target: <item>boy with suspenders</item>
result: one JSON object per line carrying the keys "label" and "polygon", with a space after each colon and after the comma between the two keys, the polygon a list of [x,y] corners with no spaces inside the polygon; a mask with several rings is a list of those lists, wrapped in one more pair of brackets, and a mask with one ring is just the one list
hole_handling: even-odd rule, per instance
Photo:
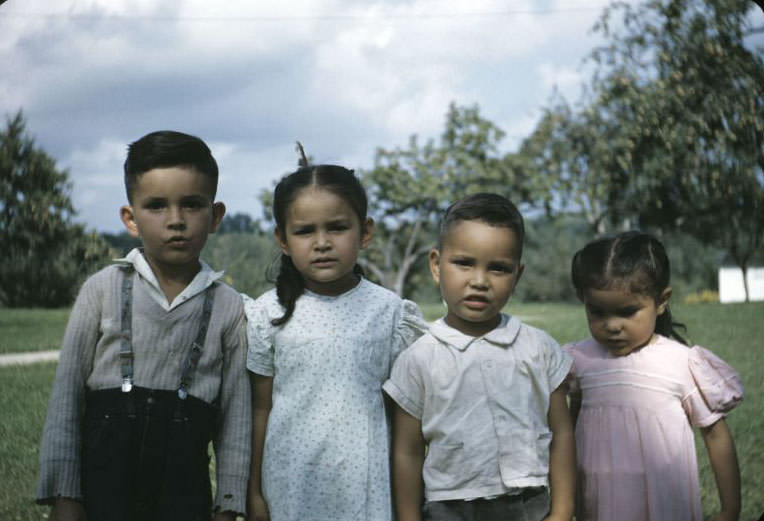
{"label": "boy with suspenders", "polygon": [[[214,201],[219,171],[207,145],[196,137],[168,130],[150,133],[129,146],[124,171],[129,204],[121,208],[121,217],[130,235],[141,239],[142,246],[85,281],[72,310],[64,340],[40,449],[40,474],[37,503],[54,505],[49,520],[156,521],[230,520],[245,510],[251,439],[250,389],[246,373],[243,305],[238,293],[218,280],[223,276],[198,259],[209,233],[215,232],[225,212],[224,204]],[[208,442],[213,441],[217,473],[217,492],[214,502],[210,491]]]}

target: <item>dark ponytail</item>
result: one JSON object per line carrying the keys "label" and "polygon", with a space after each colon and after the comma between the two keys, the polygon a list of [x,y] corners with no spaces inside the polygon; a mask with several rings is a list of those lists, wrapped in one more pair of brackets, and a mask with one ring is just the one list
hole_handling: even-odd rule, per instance
{"label": "dark ponytail", "polygon": [[655,330],[655,332],[663,336],[675,339],[677,341],[685,345],[690,345],[685,338],[677,332],[677,329],[681,329],[686,333],[686,327],[684,324],[673,321],[672,314],[668,304],[667,304],[662,314],[657,316]]}
{"label": "dark ponytail", "polygon": [[[273,213],[278,230],[286,237],[286,217],[288,209],[303,189],[313,185],[329,191],[346,201],[358,217],[362,226],[367,219],[367,199],[365,191],[353,171],[337,165],[311,165],[301,167],[296,171],[282,178],[274,190]],[[293,315],[297,300],[304,291],[305,283],[302,275],[296,268],[290,257],[282,253],[279,258],[280,262],[279,270],[275,283],[278,300],[284,309],[284,315],[271,321],[274,326],[284,325]],[[363,269],[356,263],[354,273],[363,277]]]}
{"label": "dark ponytail", "polygon": [[[651,234],[635,231],[630,231],[611,236],[596,239],[574,254],[571,267],[572,282],[581,301],[585,291],[592,289],[605,289],[624,286],[631,292],[650,296],[657,304],[663,297],[663,293],[670,284],[670,263],[663,244]],[[661,335],[672,338],[687,346],[687,341],[676,331],[677,327],[686,331],[685,325],[674,322],[667,303],[664,312],[657,316],[655,332]]]}
{"label": "dark ponytail", "polygon": [[277,296],[279,301],[284,308],[284,315],[271,321],[271,325],[278,326],[285,324],[291,317],[294,311],[297,298],[304,292],[304,280],[301,274],[297,270],[289,256],[281,254],[279,270],[275,283]]}

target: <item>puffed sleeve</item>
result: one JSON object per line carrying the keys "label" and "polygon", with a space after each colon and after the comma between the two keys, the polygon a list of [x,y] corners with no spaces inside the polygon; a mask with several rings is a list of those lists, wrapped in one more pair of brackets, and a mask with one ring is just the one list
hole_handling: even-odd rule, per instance
{"label": "puffed sleeve", "polygon": [[565,389],[568,394],[576,394],[580,393],[580,388],[576,372],[575,344],[569,344],[562,345],[561,350],[572,358],[572,363],[568,373],[564,381]]}
{"label": "puffed sleeve", "polygon": [[421,311],[417,304],[409,300],[402,299],[399,315],[394,334],[393,343],[390,360],[390,364],[393,364],[401,352],[428,330],[428,324],[424,319]]}
{"label": "puffed sleeve", "polygon": [[711,425],[723,417],[724,413],[735,407],[743,399],[743,388],[739,374],[728,364],[710,351],[700,346],[695,346],[690,349],[688,364],[694,386],[683,400],[683,405],[693,425],[704,427]]}
{"label": "puffed sleeve", "polygon": [[272,327],[267,311],[267,307],[263,296],[255,300],[242,293],[247,321],[246,332],[248,348],[246,365],[248,370],[254,373],[270,377],[274,376],[274,356],[272,336]]}
{"label": "puffed sleeve", "polygon": [[421,420],[423,413],[423,409],[425,394],[425,387],[414,349],[410,349],[402,352],[393,366],[390,377],[383,385],[383,390],[404,410],[416,418]]}

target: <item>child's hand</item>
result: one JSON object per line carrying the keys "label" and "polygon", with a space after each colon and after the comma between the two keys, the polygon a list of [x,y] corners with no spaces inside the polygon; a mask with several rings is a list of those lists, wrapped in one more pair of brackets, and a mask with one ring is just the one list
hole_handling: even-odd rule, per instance
{"label": "child's hand", "polygon": [[68,498],[58,498],[54,502],[49,519],[51,521],[85,521],[85,513],[83,504],[76,500]]}
{"label": "child's hand", "polygon": [[254,494],[249,498],[249,505],[248,520],[253,521],[269,521],[270,519],[267,504],[262,495]]}

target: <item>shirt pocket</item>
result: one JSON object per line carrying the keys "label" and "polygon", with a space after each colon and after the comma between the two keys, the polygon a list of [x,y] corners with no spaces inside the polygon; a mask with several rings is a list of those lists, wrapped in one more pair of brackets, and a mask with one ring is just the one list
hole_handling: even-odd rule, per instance
{"label": "shirt pocket", "polygon": [[455,490],[471,481],[479,472],[473,471],[474,466],[467,465],[464,443],[433,443],[429,444],[423,471],[423,477],[428,489],[435,491]]}
{"label": "shirt pocket", "polygon": [[521,430],[513,431],[500,438],[501,450],[501,459],[500,464],[502,480],[511,487],[510,481],[530,477],[542,477],[548,475],[549,453],[552,436],[552,432],[547,429],[534,431]]}

